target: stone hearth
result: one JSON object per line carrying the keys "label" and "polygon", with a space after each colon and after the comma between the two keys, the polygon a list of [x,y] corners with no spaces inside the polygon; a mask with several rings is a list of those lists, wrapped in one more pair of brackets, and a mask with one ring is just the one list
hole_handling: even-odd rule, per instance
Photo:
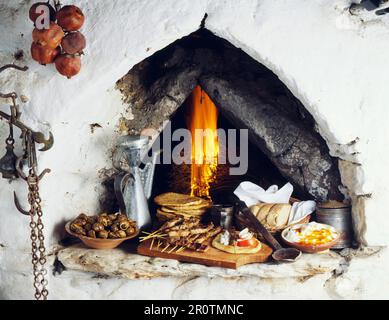
{"label": "stone hearth", "polygon": [[252,264],[240,267],[238,270],[214,267],[209,267],[197,264],[183,263],[174,260],[148,257],[129,253],[126,249],[104,250],[98,250],[88,249],[82,246],[61,249],[58,253],[58,259],[67,269],[72,270],[91,272],[112,277],[120,277],[128,279],[151,279],[161,277],[219,277],[227,279],[232,279],[240,277],[254,277],[271,279],[288,278],[298,278],[311,277],[325,274],[328,276],[338,268],[344,259],[338,254],[331,252],[321,254],[311,255],[305,254],[296,263],[286,263],[282,264],[272,263]]}

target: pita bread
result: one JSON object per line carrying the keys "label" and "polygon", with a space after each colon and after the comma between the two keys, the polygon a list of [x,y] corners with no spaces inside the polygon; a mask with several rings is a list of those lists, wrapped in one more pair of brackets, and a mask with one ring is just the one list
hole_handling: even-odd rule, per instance
{"label": "pita bread", "polygon": [[157,210],[157,214],[160,216],[162,216],[169,220],[176,218],[177,216],[181,216],[185,218],[189,218],[194,217],[201,218],[201,216],[195,216],[184,213],[167,213],[158,209]]}
{"label": "pita bread", "polygon": [[160,207],[160,211],[162,211],[168,213],[174,213],[177,211],[174,209],[172,209],[168,207],[162,206]]}
{"label": "pita bread", "polygon": [[170,192],[169,193],[165,193],[158,196],[154,198],[155,203],[162,206],[185,206],[200,205],[204,204],[205,200],[202,199],[197,197],[193,197],[188,195]]}
{"label": "pita bread", "polygon": [[167,210],[175,211],[179,210],[188,211],[204,211],[211,207],[209,206],[196,207],[188,206],[161,206],[161,208],[165,208]]}
{"label": "pita bread", "polygon": [[212,203],[209,201],[201,199],[201,202],[197,204],[182,204],[184,205],[176,204],[166,204],[162,205],[164,206],[175,209],[182,209],[193,210],[197,210],[211,207]]}
{"label": "pita bread", "polygon": [[165,222],[170,220],[172,219],[169,219],[163,215],[162,215],[158,213],[157,212],[156,217],[158,220],[158,221],[163,222]]}
{"label": "pita bread", "polygon": [[179,209],[175,209],[167,207],[161,207],[161,211],[164,211],[170,213],[182,213],[190,215],[203,215],[207,210],[208,209],[195,210]]}
{"label": "pita bread", "polygon": [[157,216],[163,217],[170,220],[171,219],[177,218],[176,217],[177,215],[173,213],[167,213],[158,209],[157,210]]}
{"label": "pita bread", "polygon": [[259,240],[255,239],[257,242],[257,246],[255,247],[240,247],[232,245],[225,245],[219,242],[222,235],[221,233],[214,238],[212,242],[212,246],[217,249],[222,251],[234,254],[252,254],[257,253],[261,250],[262,246],[261,242]]}

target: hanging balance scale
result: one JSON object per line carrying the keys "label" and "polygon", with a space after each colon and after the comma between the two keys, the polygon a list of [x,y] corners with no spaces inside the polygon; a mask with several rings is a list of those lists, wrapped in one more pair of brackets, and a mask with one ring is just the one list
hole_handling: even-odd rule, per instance
{"label": "hanging balance scale", "polygon": [[[34,297],[38,300],[47,300],[48,294],[47,285],[46,250],[44,242],[45,238],[43,233],[44,227],[42,219],[43,215],[39,190],[39,184],[45,174],[51,171],[45,168],[42,173],[38,173],[38,166],[36,154],[36,144],[43,144],[43,147],[38,151],[47,151],[53,146],[54,140],[51,131],[47,140],[43,133],[34,131],[19,120],[21,115],[18,104],[16,102],[18,97],[16,92],[5,94],[0,93],[0,98],[8,99],[12,99],[12,104],[10,107],[10,115],[0,110],[0,119],[8,122],[9,126],[9,135],[6,141],[6,153],[0,160],[0,172],[3,178],[11,181],[20,178],[27,182],[28,190],[28,197],[29,209],[25,210],[21,205],[18,197],[14,194],[14,200],[17,210],[25,215],[30,217],[30,232],[33,272],[34,280],[33,284],[35,291]],[[21,137],[23,148],[23,154],[19,157],[15,154],[14,149],[15,141],[13,127],[18,127],[21,131]],[[0,68],[0,73],[5,70],[11,68],[26,72],[27,67],[20,67],[13,64],[9,64]]]}
{"label": "hanging balance scale", "polygon": [[6,154],[0,160],[0,173],[2,174],[2,178],[10,180],[13,180],[18,178],[17,170],[16,169],[16,165],[17,157],[14,152],[14,145],[15,141],[13,135],[13,125],[10,121],[9,124],[9,130],[10,132],[8,137],[5,142],[6,142]]}

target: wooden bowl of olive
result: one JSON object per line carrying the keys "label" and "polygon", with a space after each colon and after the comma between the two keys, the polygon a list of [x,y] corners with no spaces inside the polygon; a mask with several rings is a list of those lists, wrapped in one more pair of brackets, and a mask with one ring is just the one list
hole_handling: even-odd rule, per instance
{"label": "wooden bowl of olive", "polygon": [[123,214],[108,214],[104,213],[97,216],[88,216],[85,214],[80,214],[75,220],[68,222],[65,226],[66,231],[71,235],[78,238],[88,247],[96,249],[113,249],[117,247],[125,241],[136,237],[139,233],[139,229],[137,227],[135,222],[127,218],[127,216]]}

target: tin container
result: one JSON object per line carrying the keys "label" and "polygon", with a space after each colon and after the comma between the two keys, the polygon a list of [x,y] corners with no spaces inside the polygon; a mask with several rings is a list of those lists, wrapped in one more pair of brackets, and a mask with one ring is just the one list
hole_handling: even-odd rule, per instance
{"label": "tin container", "polygon": [[317,222],[330,225],[334,227],[340,234],[340,238],[337,244],[332,249],[341,249],[351,247],[353,242],[353,238],[352,215],[351,206],[345,203],[334,201],[328,201],[317,205],[316,216]]}
{"label": "tin container", "polygon": [[233,221],[234,213],[234,206],[230,205],[218,204],[214,204],[211,210],[212,220],[216,226],[220,226],[224,229],[228,230],[230,228]]}

